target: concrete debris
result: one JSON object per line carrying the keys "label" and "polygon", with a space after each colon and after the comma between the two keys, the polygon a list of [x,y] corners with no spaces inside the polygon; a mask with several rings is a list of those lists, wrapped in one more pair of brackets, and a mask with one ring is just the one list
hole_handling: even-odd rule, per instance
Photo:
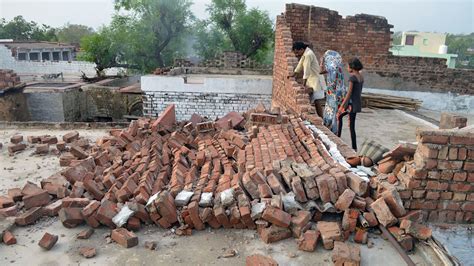
{"label": "concrete debris", "polygon": [[122,227],[129,219],[135,212],[136,211],[131,210],[128,206],[124,206],[112,219],[112,220],[117,227]]}

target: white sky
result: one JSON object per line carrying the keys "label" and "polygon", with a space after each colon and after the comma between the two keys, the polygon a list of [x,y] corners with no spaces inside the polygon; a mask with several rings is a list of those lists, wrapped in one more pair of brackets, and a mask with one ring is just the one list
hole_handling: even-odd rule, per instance
{"label": "white sky", "polygon": [[[247,0],[247,6],[256,7],[268,11],[273,21],[278,14],[284,11],[286,3],[296,2],[329,8],[337,11],[344,16],[362,13],[383,16],[387,18],[389,23],[394,25],[394,31],[403,31],[412,30],[457,33],[467,33],[474,32],[473,18],[474,14],[474,0],[383,0],[323,0],[319,1],[313,0]],[[0,0],[0,16],[9,20],[18,15],[22,15],[26,19],[53,26],[58,27],[68,23],[88,25],[96,29],[104,24],[108,24],[114,11],[113,6],[113,0]],[[205,9],[212,0],[195,0],[192,10],[199,19],[207,17]]]}

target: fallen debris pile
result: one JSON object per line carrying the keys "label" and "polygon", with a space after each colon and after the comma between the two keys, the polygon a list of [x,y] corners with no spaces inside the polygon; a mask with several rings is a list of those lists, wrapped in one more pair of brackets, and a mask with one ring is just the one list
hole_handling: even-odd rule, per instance
{"label": "fallen debris pile", "polygon": [[[66,167],[62,172],[41,180],[41,187],[29,182],[22,188],[9,189],[7,196],[0,197],[0,215],[15,216],[17,226],[31,225],[44,215],[58,216],[64,226],[70,228],[86,223],[94,229],[102,225],[112,228],[111,239],[127,248],[138,245],[138,238],[132,231],[140,230],[142,225],[153,223],[163,228],[175,228],[176,235],[191,235],[193,230],[202,230],[209,226],[215,229],[220,228],[256,229],[264,242],[269,243],[292,237],[297,238],[299,249],[313,252],[320,238],[325,249],[338,249],[346,255],[334,255],[334,261],[349,261],[357,264],[360,260],[359,250],[338,242],[347,240],[353,233],[355,242],[367,243],[367,229],[378,225],[395,226],[401,220],[400,228],[391,229],[400,235],[399,242],[405,241],[408,235],[422,239],[429,237],[429,233],[406,213],[397,191],[387,189],[375,202],[370,198],[369,178],[362,172],[349,166],[339,152],[333,149],[331,139],[314,126],[293,115],[283,115],[276,111],[268,112],[261,106],[243,115],[234,112],[214,123],[194,115],[194,121],[175,123],[174,107],[170,105],[156,121],[144,118],[131,122],[127,129],[115,129],[91,146],[75,132],[64,135],[61,144],[60,164]],[[325,220],[324,213],[341,214],[337,220]],[[12,145],[24,144],[21,136],[13,136]],[[54,235],[47,237],[45,248],[55,244]],[[94,251],[84,248],[85,257],[96,255]],[[94,232],[84,232],[82,237],[86,238]],[[31,143],[39,140],[34,137],[28,137]]]}

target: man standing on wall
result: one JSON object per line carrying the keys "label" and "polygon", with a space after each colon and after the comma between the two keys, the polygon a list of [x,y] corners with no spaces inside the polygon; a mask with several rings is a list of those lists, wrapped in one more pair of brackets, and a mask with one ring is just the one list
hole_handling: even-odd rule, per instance
{"label": "man standing on wall", "polygon": [[324,101],[324,89],[323,89],[325,85],[324,76],[320,75],[320,66],[316,56],[312,50],[307,45],[302,42],[294,42],[292,49],[295,55],[300,58],[299,62],[293,74],[288,77],[294,77],[296,74],[303,73],[303,85],[304,87],[310,95],[310,102],[315,105],[316,111],[319,117],[323,117],[323,110],[322,105]]}

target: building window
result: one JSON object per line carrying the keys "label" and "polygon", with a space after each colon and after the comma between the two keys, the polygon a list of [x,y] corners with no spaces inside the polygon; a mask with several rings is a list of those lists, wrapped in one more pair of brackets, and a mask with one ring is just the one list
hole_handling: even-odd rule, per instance
{"label": "building window", "polygon": [[48,52],[43,52],[42,55],[42,60],[45,61],[49,61],[51,60],[50,55],[50,53]]}
{"label": "building window", "polygon": [[69,52],[65,51],[62,52],[63,56],[63,60],[65,61],[69,61],[70,60],[69,56]]}
{"label": "building window", "polygon": [[423,39],[423,45],[427,46],[428,44],[428,39]]}
{"label": "building window", "polygon": [[414,37],[416,36],[412,35],[407,35],[405,41],[405,45],[414,45]]}
{"label": "building window", "polygon": [[39,59],[39,53],[30,53],[29,56],[30,60],[33,61],[38,61]]}
{"label": "building window", "polygon": [[60,52],[54,52],[52,53],[53,57],[53,61],[59,61],[59,58]]}
{"label": "building window", "polygon": [[24,53],[18,53],[18,60],[23,60],[21,61],[27,60],[27,56],[26,55],[28,54]]}

